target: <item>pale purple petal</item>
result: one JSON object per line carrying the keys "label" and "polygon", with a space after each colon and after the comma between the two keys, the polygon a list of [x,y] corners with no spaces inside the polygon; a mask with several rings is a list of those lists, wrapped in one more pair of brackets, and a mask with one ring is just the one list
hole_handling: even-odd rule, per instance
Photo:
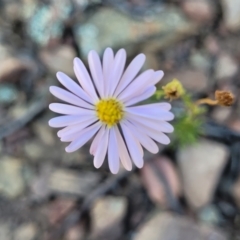
{"label": "pale purple petal", "polygon": [[82,116],[74,115],[68,115],[66,116],[61,116],[53,118],[49,120],[49,126],[56,128],[64,127],[67,126],[79,123],[81,122],[92,118],[92,116],[86,115]]}
{"label": "pale purple petal", "polygon": [[80,83],[82,87],[88,95],[92,98],[94,102],[98,101],[99,99],[97,95],[91,79],[88,72],[83,63],[79,58],[75,58],[74,61],[74,70],[78,80]]}
{"label": "pale purple petal", "polygon": [[83,129],[87,127],[95,122],[96,122],[96,118],[91,118],[93,119],[89,119],[80,123],[76,124],[70,129],[69,130],[64,132],[65,133],[61,133],[61,137],[63,140],[67,140],[72,139],[72,137],[75,133],[79,132]]}
{"label": "pale purple petal", "polygon": [[131,132],[134,137],[139,140],[140,144],[150,152],[156,154],[159,150],[159,149],[156,143],[149,137],[143,132],[142,133],[141,128],[136,128],[136,126],[130,122],[126,121],[124,121],[124,122],[128,128]]}
{"label": "pale purple petal", "polygon": [[140,70],[144,63],[146,58],[144,54],[140,54],[136,56],[129,65],[123,75],[118,85],[114,94],[115,97],[119,95],[131,82],[136,76]]}
{"label": "pale purple petal", "polygon": [[132,120],[132,122],[136,127],[142,131],[147,135],[156,141],[162,144],[165,144],[166,145],[170,143],[170,140],[165,134],[150,127],[148,127],[142,124],[135,121],[134,123]]}
{"label": "pale purple petal", "polygon": [[71,105],[56,103],[51,103],[48,108],[54,112],[62,114],[71,115],[90,115],[95,116],[95,111],[77,107]]}
{"label": "pale purple petal", "polygon": [[110,83],[108,81],[110,73],[114,60],[114,54],[112,49],[111,48],[107,48],[104,52],[103,57],[103,68],[104,84],[104,97],[106,97],[108,92],[108,89],[110,89]]}
{"label": "pale purple petal", "polygon": [[109,137],[108,154],[108,162],[110,170],[113,174],[117,174],[119,170],[119,152],[117,142],[116,134],[114,128],[111,128],[109,133]]}
{"label": "pale purple petal", "polygon": [[152,78],[149,83],[153,85],[155,85],[163,78],[164,74],[164,72],[160,70],[159,71],[155,71],[155,72]]}
{"label": "pale purple petal", "polygon": [[93,50],[89,52],[88,57],[89,66],[92,76],[93,79],[98,92],[101,98],[102,97],[103,97],[104,84],[103,73],[101,62],[99,56],[96,51]]}
{"label": "pale purple petal", "polygon": [[123,91],[118,97],[119,100],[125,102],[136,96],[137,96],[144,92],[150,85],[149,86],[149,81],[154,73],[154,71],[152,70],[147,70],[141,74],[124,90]]}
{"label": "pale purple petal", "polygon": [[161,109],[153,108],[144,108],[146,107],[140,108],[140,106],[136,106],[138,107],[129,107],[125,108],[126,115],[129,114],[139,117],[150,119],[161,120],[170,121],[174,119],[174,115],[170,112]]}
{"label": "pale purple petal", "polygon": [[126,60],[126,52],[124,49],[120,49],[116,54],[112,67],[111,72],[110,70],[110,75],[108,76],[108,80],[107,80],[110,85],[109,92],[108,91],[108,96],[112,96],[116,88],[121,77],[123,73],[124,68]]}
{"label": "pale purple petal", "polygon": [[139,95],[130,99],[131,100],[125,101],[127,102],[123,105],[127,106],[130,106],[142,101],[150,97],[155,93],[156,89],[156,87],[154,86],[149,87],[146,91],[145,91]]}
{"label": "pale purple petal", "polygon": [[103,125],[99,131],[94,138],[90,147],[90,153],[91,155],[95,155],[95,153],[100,142],[104,134],[106,126]]}
{"label": "pale purple petal", "polygon": [[68,103],[85,108],[92,109],[94,109],[94,106],[84,101],[78,97],[71,93],[61,88],[54,86],[52,86],[49,88],[51,93],[56,97]]}
{"label": "pale purple petal", "polygon": [[145,118],[140,118],[129,114],[129,115],[126,116],[126,119],[130,120],[132,123],[132,121],[137,122],[144,125],[145,126],[149,127],[156,130],[156,131],[160,131],[166,133],[170,133],[174,131],[174,129],[172,125],[165,121],[149,119]]}
{"label": "pale purple petal", "polygon": [[122,123],[120,124],[122,129],[125,140],[126,141],[129,152],[133,161],[138,168],[142,168],[143,166],[143,158],[141,152],[140,153],[138,145],[130,131],[125,125],[125,124]]}
{"label": "pale purple petal", "polygon": [[109,132],[109,128],[105,128],[105,131],[103,136],[97,147],[97,148],[94,158],[94,165],[96,168],[100,168],[102,165],[104,161],[106,155],[108,144]]}
{"label": "pale purple petal", "polygon": [[101,123],[98,122],[85,129],[81,132],[81,136],[80,136],[72,142],[70,142],[72,143],[65,148],[66,152],[73,152],[80,148],[89,140],[90,140],[99,129],[101,127]]}
{"label": "pale purple petal", "polygon": [[88,102],[92,104],[93,104],[93,102],[91,98],[89,96],[78,84],[65,74],[61,72],[58,72],[56,75],[60,83],[70,91],[79,97]]}
{"label": "pale purple petal", "polygon": [[119,153],[122,164],[125,168],[126,170],[131,171],[132,169],[132,164],[131,159],[129,155],[128,151],[121,135],[119,131],[118,127],[115,127],[114,126],[117,139],[117,143],[119,148]]}

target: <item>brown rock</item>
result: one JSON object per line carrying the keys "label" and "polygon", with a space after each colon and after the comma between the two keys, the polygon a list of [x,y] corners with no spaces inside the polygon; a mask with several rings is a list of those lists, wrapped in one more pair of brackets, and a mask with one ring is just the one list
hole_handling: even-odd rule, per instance
{"label": "brown rock", "polygon": [[183,1],[182,2],[182,6],[183,10],[189,18],[190,18],[199,23],[208,23],[213,19],[214,15],[214,11],[213,4],[212,5],[211,1],[203,0],[185,0]]}
{"label": "brown rock", "polygon": [[75,203],[76,202],[72,199],[57,199],[49,204],[46,209],[46,214],[48,217],[50,224],[56,225],[61,219],[65,217],[68,212],[74,207]]}
{"label": "brown rock", "polygon": [[175,167],[170,160],[166,157],[161,157],[157,158],[152,161],[148,161],[141,170],[141,175],[143,183],[152,201],[163,206],[167,207],[168,205],[168,200],[166,197],[166,192],[164,187],[164,183],[161,180],[161,176],[158,176],[162,174],[163,174],[166,179],[171,190],[171,193],[176,197],[180,195],[181,191],[180,179],[179,178],[178,173]]}
{"label": "brown rock", "polygon": [[183,184],[183,191],[187,200],[189,204],[192,208],[197,209],[211,202],[213,194],[218,182],[221,173],[226,163],[229,153],[228,149],[223,145],[212,141],[206,140],[200,140],[197,144],[190,146],[180,150],[177,155],[177,159],[179,166]]}
{"label": "brown rock", "polygon": [[238,178],[234,185],[233,186],[233,195],[236,202],[239,208],[240,206],[240,177],[238,177]]}

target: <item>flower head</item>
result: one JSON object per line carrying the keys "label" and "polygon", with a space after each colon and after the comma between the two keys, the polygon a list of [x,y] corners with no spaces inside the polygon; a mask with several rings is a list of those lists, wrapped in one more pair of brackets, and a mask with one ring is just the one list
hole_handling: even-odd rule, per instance
{"label": "flower head", "polygon": [[71,152],[76,151],[92,138],[93,138],[90,149],[90,153],[94,156],[94,166],[99,169],[107,154],[109,167],[112,173],[118,173],[120,160],[127,170],[132,170],[132,160],[136,166],[140,168],[143,166],[143,151],[142,147],[153,153],[158,153],[158,147],[155,141],[164,144],[168,144],[171,140],[163,133],[168,133],[173,131],[173,127],[167,122],[174,118],[173,114],[169,111],[172,106],[168,103],[159,103],[136,106],[136,103],[143,101],[153,95],[156,89],[155,85],[163,76],[163,72],[159,71],[147,70],[139,75],[138,74],[145,61],[145,54],[140,54],[134,58],[124,72],[126,57],[126,53],[124,49],[120,49],[114,57],[113,49],[108,48],[104,51],[102,64],[98,54],[94,51],[90,51],[88,58],[91,78],[83,63],[79,58],[74,58],[74,71],[78,80],[80,85],[61,72],[57,72],[57,77],[60,82],[67,90],[54,86],[50,87],[50,93],[69,104],[55,103],[50,104],[49,108],[53,111],[64,115],[52,119],[48,122],[51,127],[64,128],[57,132],[62,142],[71,142],[66,148],[66,152]]}
{"label": "flower head", "polygon": [[231,92],[227,91],[223,91],[217,90],[215,92],[215,97],[219,105],[224,106],[231,106],[234,102],[234,96]]}
{"label": "flower head", "polygon": [[177,99],[182,96],[185,92],[185,91],[180,81],[176,79],[173,79],[171,82],[166,85],[167,86],[162,87],[164,92],[165,98],[168,99],[172,100]]}

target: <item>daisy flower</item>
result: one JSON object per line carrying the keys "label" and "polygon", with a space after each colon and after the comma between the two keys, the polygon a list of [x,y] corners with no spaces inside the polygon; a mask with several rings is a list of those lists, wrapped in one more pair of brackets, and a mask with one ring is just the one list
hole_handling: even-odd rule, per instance
{"label": "daisy flower", "polygon": [[50,91],[54,96],[69,104],[53,103],[49,105],[51,111],[65,115],[53,118],[49,122],[49,126],[57,128],[63,128],[56,133],[63,142],[71,142],[66,148],[66,152],[73,152],[79,149],[93,137],[89,152],[94,156],[94,165],[97,169],[102,165],[106,156],[108,157],[108,164],[111,172],[115,174],[119,171],[120,160],[122,164],[129,172],[132,168],[132,162],[140,169],[143,165],[143,147],[152,153],[157,153],[159,149],[156,142],[163,144],[169,144],[171,140],[163,133],[169,133],[173,131],[173,127],[167,121],[173,120],[174,116],[170,111],[171,107],[170,103],[156,103],[136,106],[136,104],[152,96],[156,90],[155,84],[160,81],[164,74],[163,71],[146,70],[138,76],[138,74],[145,61],[145,56],[143,53],[136,56],[124,71],[126,59],[126,50],[120,49],[114,57],[113,49],[107,48],[104,53],[102,63],[98,54],[94,51],[90,51],[88,55],[88,60],[91,76],[89,74],[82,61],[78,58],[74,58],[74,71],[79,83],[78,84],[62,72],[57,72],[57,77],[59,81],[67,90],[54,86],[50,86]]}

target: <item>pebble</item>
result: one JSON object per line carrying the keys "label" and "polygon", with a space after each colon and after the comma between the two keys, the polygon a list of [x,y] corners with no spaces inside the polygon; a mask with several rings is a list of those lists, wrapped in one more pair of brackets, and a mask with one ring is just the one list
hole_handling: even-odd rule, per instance
{"label": "pebble", "polygon": [[211,240],[227,240],[225,234],[219,231],[212,228],[208,228],[204,226],[198,225],[191,219],[181,216],[177,216],[170,213],[164,212],[157,212],[145,223],[140,227],[136,235],[133,239],[136,240],[147,240],[145,239],[157,240],[161,239],[168,240]]}
{"label": "pebble", "polygon": [[223,144],[217,143],[213,141],[201,139],[197,144],[180,149],[177,154],[177,160],[182,178],[183,187],[183,191],[188,203],[193,209],[197,209],[202,207],[210,203],[219,180],[220,176],[229,156],[229,151]]}
{"label": "pebble", "polygon": [[51,49],[47,48],[46,49],[42,49],[40,53],[40,57],[43,62],[49,69],[53,74],[56,74],[56,72],[60,71],[70,76],[75,76],[73,69],[73,60],[76,56],[76,53],[75,53],[73,48],[67,45],[62,45]]}
{"label": "pebble", "polygon": [[23,225],[22,225],[15,230],[14,235],[14,240],[35,240],[37,235],[37,226],[36,228],[35,224],[31,223],[27,223]]}
{"label": "pebble", "polygon": [[181,193],[181,185],[179,175],[176,168],[171,161],[171,160],[166,157],[162,156],[158,158],[157,158],[152,161],[148,161],[141,170],[141,177],[144,185],[152,201],[159,205],[163,207],[168,207],[169,203],[167,198],[166,197],[166,192],[164,183],[161,180],[160,172],[162,172],[168,183],[171,193],[174,197],[178,197]]}
{"label": "pebble", "polygon": [[0,193],[1,193],[6,197],[10,199],[16,198],[17,197],[22,194],[25,188],[25,186],[22,174],[23,165],[20,159],[13,158],[9,156],[2,156],[0,162]]}
{"label": "pebble", "polygon": [[80,173],[76,171],[72,170],[62,169],[55,169],[51,174],[49,178],[49,182],[48,185],[50,190],[55,193],[67,195],[85,196],[95,187],[98,182],[99,184],[100,176],[98,173],[90,172],[86,172]]}
{"label": "pebble", "polygon": [[127,200],[123,197],[116,197],[108,196],[106,197],[102,197],[97,199],[94,204],[91,211],[92,223],[92,228],[91,235],[90,239],[99,239],[103,240],[106,239],[117,240],[121,234],[123,229],[123,224],[122,222],[124,217],[126,213],[127,205]]}
{"label": "pebble", "polygon": [[232,77],[237,73],[238,69],[238,65],[235,59],[234,59],[228,54],[222,53],[218,58],[217,62],[216,63],[216,67],[215,78],[218,80],[224,80]]}
{"label": "pebble", "polygon": [[223,10],[224,18],[224,24],[228,30],[232,31],[236,31],[240,29],[240,1],[238,0],[221,0]]}
{"label": "pebble", "polygon": [[201,24],[209,24],[214,17],[215,13],[213,3],[212,5],[211,1],[205,0],[183,0],[181,3],[182,8],[186,15],[191,19]]}
{"label": "pebble", "polygon": [[231,107],[215,107],[212,113],[212,118],[216,121],[220,123],[226,123],[226,122],[231,116],[233,112],[233,108]]}
{"label": "pebble", "polygon": [[0,84],[0,104],[4,105],[8,105],[14,103],[16,100],[18,96],[18,92],[14,85],[8,84]]}

